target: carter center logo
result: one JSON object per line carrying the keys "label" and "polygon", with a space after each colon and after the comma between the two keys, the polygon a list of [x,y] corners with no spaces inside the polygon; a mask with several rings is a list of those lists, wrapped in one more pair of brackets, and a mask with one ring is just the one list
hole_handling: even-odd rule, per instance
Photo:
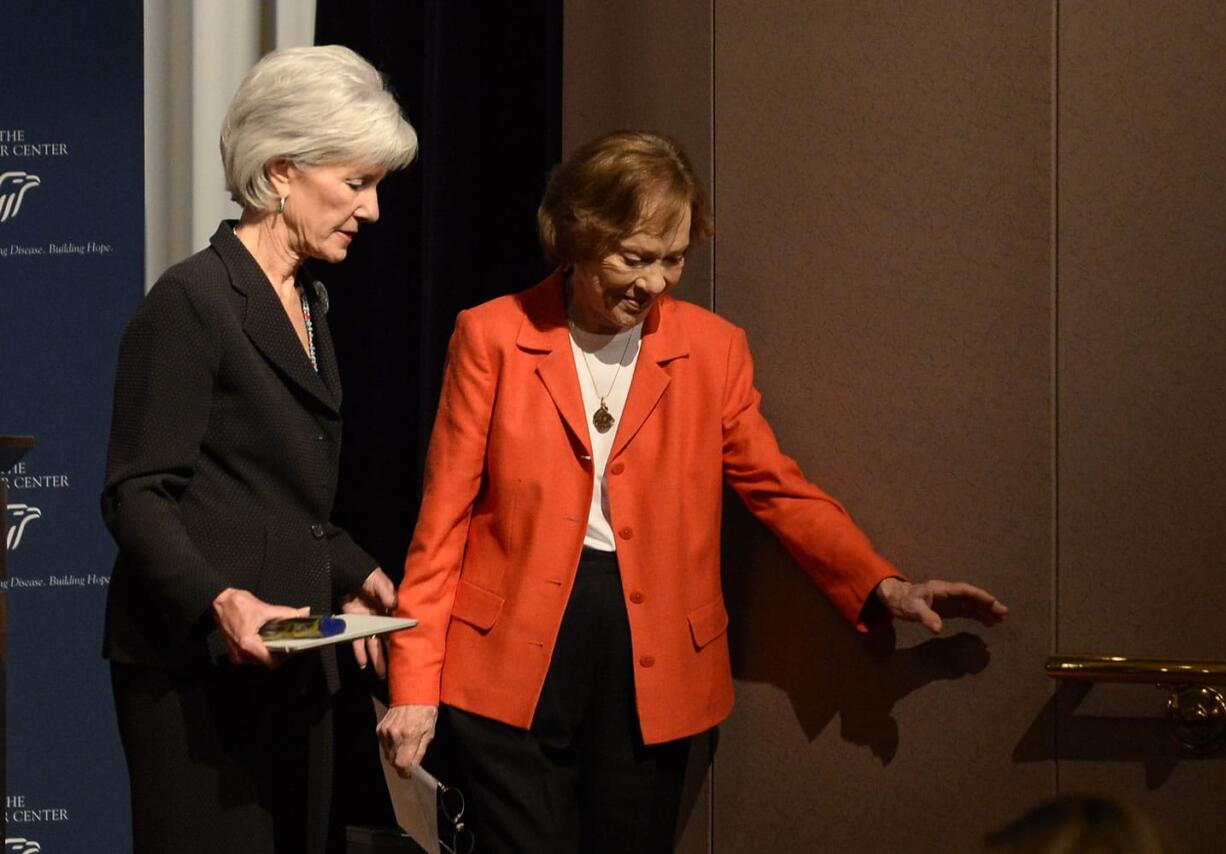
{"label": "carter center logo", "polygon": [[38,176],[24,172],[12,171],[0,174],[0,223],[16,217],[21,208],[24,196],[32,188],[40,185],[41,181]]}
{"label": "carter center logo", "polygon": [[8,510],[9,516],[6,547],[10,551],[16,550],[20,544],[27,526],[36,519],[41,518],[42,514],[39,508],[24,504],[8,504]]}
{"label": "carter center logo", "polygon": [[6,854],[40,854],[41,850],[41,845],[36,841],[20,838],[8,837],[5,841],[5,850]]}

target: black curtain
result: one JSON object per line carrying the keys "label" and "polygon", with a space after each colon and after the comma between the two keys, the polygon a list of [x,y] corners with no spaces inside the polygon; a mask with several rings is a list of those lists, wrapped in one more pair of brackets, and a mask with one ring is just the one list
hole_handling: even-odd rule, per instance
{"label": "black curtain", "polygon": [[[340,487],[335,516],[398,583],[418,507],[425,452],[436,404],[446,347],[457,312],[493,297],[532,286],[548,272],[536,241],[535,212],[547,175],[561,153],[562,0],[367,0],[317,0],[316,44],[346,44],[386,75],[419,135],[419,157],[407,171],[389,176],[380,186],[380,222],[363,228],[344,263],[313,270],[328,286],[332,306],[328,317],[336,343],[344,387],[344,435]],[[392,824],[373,737],[368,678],[350,666],[337,722],[336,824]],[[446,756],[432,749],[430,768],[446,775]]]}

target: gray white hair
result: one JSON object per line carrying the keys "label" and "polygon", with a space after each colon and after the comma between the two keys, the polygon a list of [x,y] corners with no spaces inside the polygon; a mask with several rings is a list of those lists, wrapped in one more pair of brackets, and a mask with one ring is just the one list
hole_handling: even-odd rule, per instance
{"label": "gray white hair", "polygon": [[301,169],[327,164],[349,163],[389,170],[403,168],[413,160],[417,150],[417,136],[378,71],[355,52],[341,45],[287,48],[267,54],[251,69],[237,90],[222,125],[220,148],[230,197],[248,211],[271,211],[280,200],[266,173],[267,164],[282,159]]}

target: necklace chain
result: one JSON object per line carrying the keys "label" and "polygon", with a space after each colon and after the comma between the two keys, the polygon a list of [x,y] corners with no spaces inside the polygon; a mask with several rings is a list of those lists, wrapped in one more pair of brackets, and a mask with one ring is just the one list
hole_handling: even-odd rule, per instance
{"label": "necklace chain", "polygon": [[307,334],[308,342],[308,353],[309,359],[316,373],[319,372],[315,343],[315,338],[309,303],[304,288],[299,287],[300,302]]}
{"label": "necklace chain", "polygon": [[[633,331],[628,335],[623,351],[617,363],[617,368],[607,391],[601,394],[595,380],[590,364],[587,351],[579,347],[593,390],[599,400],[599,406],[592,414],[592,423],[599,433],[606,433],[616,424],[616,419],[608,409],[606,399],[612,392],[615,386],[630,346],[635,336]],[[573,338],[575,327],[572,321],[570,324]]]}

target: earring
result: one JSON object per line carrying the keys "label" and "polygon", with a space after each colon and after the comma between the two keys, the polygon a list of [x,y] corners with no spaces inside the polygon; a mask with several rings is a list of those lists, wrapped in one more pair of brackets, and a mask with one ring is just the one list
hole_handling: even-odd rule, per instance
{"label": "earring", "polygon": [[278,211],[277,211],[279,215],[284,213],[287,197],[288,196],[279,197]]}

